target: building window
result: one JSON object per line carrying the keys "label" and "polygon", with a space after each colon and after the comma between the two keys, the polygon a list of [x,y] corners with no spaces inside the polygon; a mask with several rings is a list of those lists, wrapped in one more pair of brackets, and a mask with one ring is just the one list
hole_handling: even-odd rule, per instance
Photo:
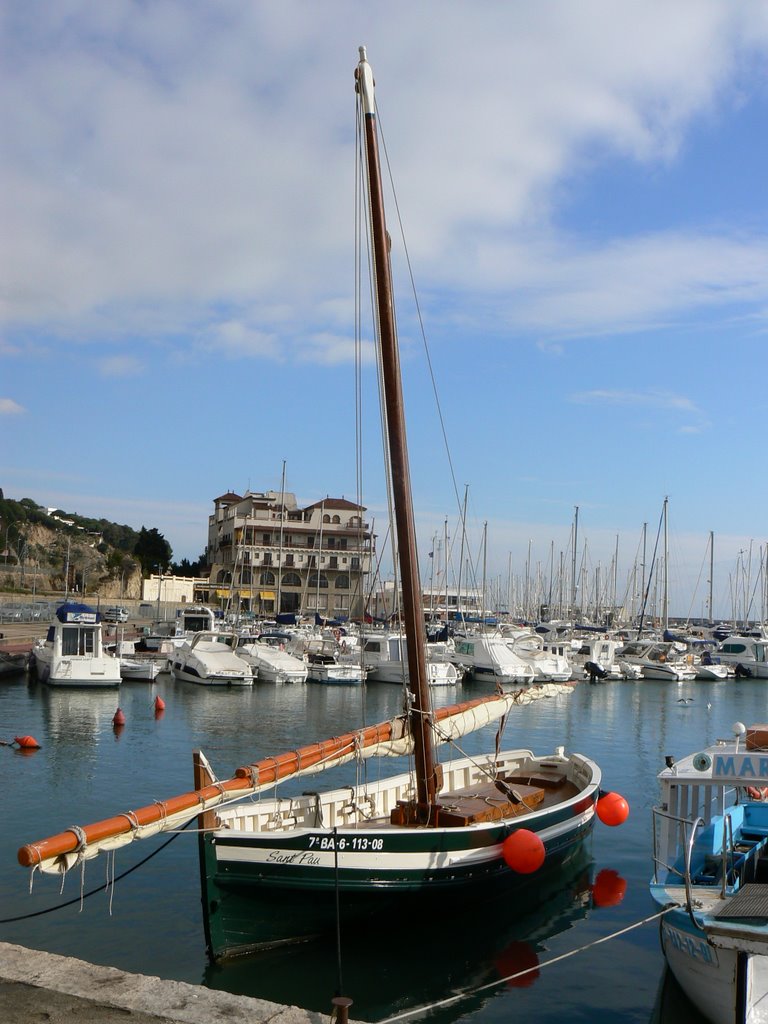
{"label": "building window", "polygon": [[259,581],[260,586],[275,586],[276,578],[274,573],[270,571],[265,571],[260,574]]}
{"label": "building window", "polygon": [[262,544],[265,545],[269,545],[271,542],[271,534],[269,533],[264,533],[262,536]]}
{"label": "building window", "polygon": [[328,589],[328,579],[324,573],[314,572],[310,574],[308,581],[308,589],[316,589],[319,587],[324,589]]}
{"label": "building window", "polygon": [[301,587],[301,580],[299,575],[294,572],[288,572],[282,578],[282,586]]}
{"label": "building window", "polygon": [[331,518],[329,514],[324,514],[322,520],[323,524],[330,524],[331,522]]}
{"label": "building window", "polygon": [[349,577],[346,573],[342,573],[336,576],[336,590],[349,590]]}
{"label": "building window", "polygon": [[334,524],[340,524],[340,519],[339,515],[334,515],[332,518],[331,522]]}

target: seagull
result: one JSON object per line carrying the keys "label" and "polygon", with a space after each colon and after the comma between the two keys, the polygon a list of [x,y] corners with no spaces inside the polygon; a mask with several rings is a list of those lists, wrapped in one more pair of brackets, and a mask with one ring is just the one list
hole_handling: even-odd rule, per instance
{"label": "seagull", "polygon": [[682,697],[677,700],[678,703],[685,703],[685,704],[693,702],[694,698],[688,697]]}
{"label": "seagull", "polygon": [[712,703],[708,701],[706,707],[707,705],[707,710],[711,710],[712,706]]}

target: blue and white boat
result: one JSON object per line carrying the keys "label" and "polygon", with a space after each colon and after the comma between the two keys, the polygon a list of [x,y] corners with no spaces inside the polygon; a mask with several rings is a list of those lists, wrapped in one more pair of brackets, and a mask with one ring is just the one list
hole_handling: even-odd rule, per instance
{"label": "blue and white boat", "polygon": [[671,756],[659,777],[661,803],[653,809],[654,872],[650,888],[653,899],[665,913],[661,919],[661,944],[668,966],[690,1000],[711,1024],[757,1024],[768,1020],[768,727],[734,724],[734,735],[675,762]]}
{"label": "blue and white boat", "polygon": [[121,679],[119,659],[112,657],[103,649],[101,614],[85,604],[67,601],[58,608],[45,638],[35,642],[32,652],[33,662],[38,678],[51,686],[72,687],[119,687]]}

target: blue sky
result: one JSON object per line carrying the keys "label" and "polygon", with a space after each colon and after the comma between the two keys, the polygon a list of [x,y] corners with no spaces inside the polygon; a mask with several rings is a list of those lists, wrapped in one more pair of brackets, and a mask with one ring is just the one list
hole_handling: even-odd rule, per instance
{"label": "blue sky", "polygon": [[[353,322],[354,71],[358,45],[366,44],[455,476],[449,470],[402,258],[394,252],[415,504],[423,556],[446,520],[457,537],[458,501],[468,487],[468,546],[476,556],[486,522],[489,578],[541,565],[568,548],[575,507],[579,507],[579,563],[606,573],[618,545],[618,586],[621,593],[647,522],[651,548],[664,497],[669,496],[672,612],[701,615],[707,595],[703,565],[710,530],[715,534],[715,613],[729,617],[746,582],[738,567],[751,560],[749,588],[757,581],[768,486],[763,468],[768,280],[768,145],[768,7],[750,2],[532,3],[217,3],[213,2],[7,4],[0,15],[2,286],[0,341],[0,484],[6,496],[162,531],[178,559],[201,554],[213,498],[226,491],[279,489],[284,461],[287,488],[308,504],[328,495],[355,498]],[[382,535],[386,496],[374,455],[365,463],[362,498]],[[365,401],[366,439],[379,433],[374,403]],[[373,391],[373,360],[364,366],[365,387]]]}

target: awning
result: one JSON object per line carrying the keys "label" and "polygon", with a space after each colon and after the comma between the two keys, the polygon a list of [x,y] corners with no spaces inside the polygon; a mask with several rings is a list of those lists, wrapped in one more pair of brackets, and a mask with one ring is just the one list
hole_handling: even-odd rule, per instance
{"label": "awning", "polygon": [[215,591],[215,595],[220,598],[226,598],[229,596],[230,592],[229,588],[225,589],[218,589]]}
{"label": "awning", "polygon": [[275,601],[275,592],[271,591],[260,591],[259,596],[261,600],[266,600]]}

